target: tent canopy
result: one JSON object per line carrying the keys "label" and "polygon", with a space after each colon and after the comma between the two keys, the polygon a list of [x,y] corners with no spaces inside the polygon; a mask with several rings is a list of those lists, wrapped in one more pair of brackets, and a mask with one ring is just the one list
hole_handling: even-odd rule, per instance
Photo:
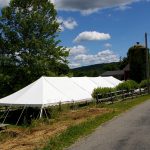
{"label": "tent canopy", "polygon": [[120,82],[121,84],[121,81],[117,79],[112,76],[106,76],[108,77],[103,77],[103,79],[104,79],[110,83],[114,85],[112,86],[117,86]]}
{"label": "tent canopy", "polygon": [[83,101],[92,99],[91,95],[94,88],[101,87],[114,87],[120,83],[121,81],[118,80],[113,77],[71,77],[73,78],[65,77],[41,77],[41,78],[37,80],[31,84],[20,90],[8,96],[1,99],[0,100],[0,106],[16,106],[37,107],[46,107],[52,105],[56,105],[61,102],[62,103],[67,103],[75,101]]}
{"label": "tent canopy", "polygon": [[97,83],[96,85],[93,81],[91,81],[89,77],[74,77],[70,78],[73,82],[81,88],[85,90],[86,91],[91,95],[91,94],[93,90],[93,89],[97,87]]}

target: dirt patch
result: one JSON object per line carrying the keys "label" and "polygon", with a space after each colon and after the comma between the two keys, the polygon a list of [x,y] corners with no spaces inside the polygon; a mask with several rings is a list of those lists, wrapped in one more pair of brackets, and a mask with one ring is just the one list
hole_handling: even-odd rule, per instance
{"label": "dirt patch", "polygon": [[75,110],[64,112],[63,111],[57,119],[60,120],[53,123],[41,124],[40,124],[35,127],[31,128],[23,129],[17,129],[10,128],[0,133],[0,137],[4,136],[4,134],[10,135],[7,137],[2,141],[0,141],[0,150],[32,150],[36,148],[40,148],[44,146],[49,138],[55,136],[53,135],[59,134],[63,131],[67,129],[70,125],[74,124],[78,124],[82,122],[88,120],[86,119],[92,118],[98,115],[103,115],[101,114],[107,113],[111,111],[110,109],[100,108],[85,108],[87,109]]}

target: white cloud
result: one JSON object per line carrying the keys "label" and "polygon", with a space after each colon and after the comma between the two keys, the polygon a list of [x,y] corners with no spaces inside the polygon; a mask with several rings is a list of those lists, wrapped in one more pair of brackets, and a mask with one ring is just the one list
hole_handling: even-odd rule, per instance
{"label": "white cloud", "polygon": [[96,32],[97,31],[84,31],[86,32],[81,32],[74,40],[74,42],[88,41],[97,40],[107,40],[111,38],[111,36],[109,34]]}
{"label": "white cloud", "polygon": [[5,7],[3,6],[8,6],[9,2],[11,1],[9,0],[0,0],[0,8]]}
{"label": "white cloud", "polygon": [[116,8],[116,10],[120,10],[125,11],[123,10],[131,9],[131,7],[127,5],[120,5],[120,6]]}
{"label": "white cloud", "polygon": [[74,68],[81,67],[81,64],[79,63],[70,63],[69,66],[70,68]]}
{"label": "white cloud", "polygon": [[68,65],[72,68],[76,68],[77,67],[90,65],[95,64],[107,63],[114,62],[118,62],[119,60],[118,54],[117,56],[113,51],[112,51],[108,49],[109,50],[106,50],[100,51],[95,54],[86,54],[88,53],[78,54],[78,52],[75,56],[74,54],[74,57],[70,56],[69,59],[70,64]]}
{"label": "white cloud", "polygon": [[83,46],[81,45],[77,45],[79,46],[75,46],[68,49],[70,49],[70,56],[73,56],[86,53],[87,49]]}
{"label": "white cloud", "polygon": [[81,54],[76,56],[75,59],[77,62],[80,62],[87,65],[91,64],[104,63],[116,62],[120,60],[119,59],[117,55],[112,52],[114,51],[107,50],[103,50],[105,51],[101,51],[94,55],[89,54],[85,55],[87,54]]}
{"label": "white cloud", "polygon": [[60,17],[57,19],[60,24],[60,28],[63,32],[64,31],[66,27],[66,29],[72,30],[77,26],[78,26],[77,22],[72,18],[67,18],[66,20],[61,17]]}
{"label": "white cloud", "polygon": [[68,19],[63,21],[64,27],[71,30],[73,29],[78,25],[76,21],[72,18],[68,18]]}
{"label": "white cloud", "polygon": [[[93,1],[87,0],[53,0],[55,5],[58,10],[73,11],[79,11],[83,14],[90,14],[95,12],[101,9],[117,7],[122,7],[120,8],[124,9],[128,7],[124,7],[131,4],[134,2],[143,1],[141,0],[91,0]],[[148,1],[150,0],[146,0],[144,1]]]}
{"label": "white cloud", "polygon": [[88,15],[92,14],[93,13],[98,12],[99,9],[95,8],[97,9],[90,9],[81,11],[81,14],[85,16]]}
{"label": "white cloud", "polygon": [[109,43],[105,43],[104,46],[107,48],[111,48],[113,46]]}

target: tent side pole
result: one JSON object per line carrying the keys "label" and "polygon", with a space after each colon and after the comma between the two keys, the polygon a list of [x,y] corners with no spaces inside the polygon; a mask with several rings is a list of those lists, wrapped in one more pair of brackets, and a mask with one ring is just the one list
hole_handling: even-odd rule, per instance
{"label": "tent side pole", "polygon": [[25,105],[16,123],[17,126],[19,122],[25,109],[26,107]]}
{"label": "tent side pole", "polygon": [[40,120],[42,117],[43,111],[43,107],[41,107],[40,112]]}
{"label": "tent side pole", "polygon": [[11,106],[11,104],[7,111],[6,115],[2,123],[3,125],[9,113]]}

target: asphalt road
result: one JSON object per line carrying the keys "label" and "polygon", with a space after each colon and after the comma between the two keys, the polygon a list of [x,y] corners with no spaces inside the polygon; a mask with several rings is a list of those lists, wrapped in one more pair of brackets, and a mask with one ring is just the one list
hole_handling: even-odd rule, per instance
{"label": "asphalt road", "polygon": [[146,102],[121,115],[120,116],[97,128],[94,133],[85,138],[81,139],[76,143],[66,150],[150,150],[150,100]]}

